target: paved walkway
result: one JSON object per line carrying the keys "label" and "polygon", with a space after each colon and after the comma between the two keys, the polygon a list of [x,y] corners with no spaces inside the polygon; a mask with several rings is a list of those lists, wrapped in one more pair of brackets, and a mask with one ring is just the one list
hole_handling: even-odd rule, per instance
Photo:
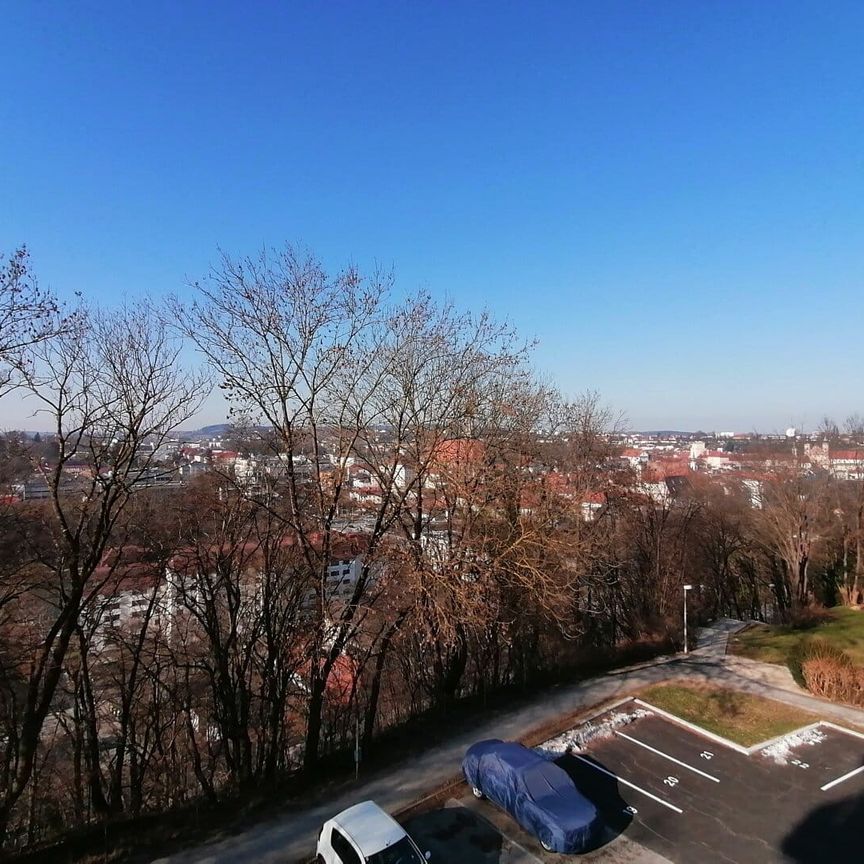
{"label": "paved walkway", "polygon": [[726,655],[729,637],[747,626],[747,622],[734,619],[723,618],[714,622],[709,626],[700,628],[697,635],[697,651],[704,655],[719,657]]}
{"label": "paved walkway", "polygon": [[323,803],[306,808],[287,810],[283,817],[252,825],[241,834],[216,839],[206,845],[158,860],[154,864],[277,864],[292,864],[313,854],[318,831],[326,818],[358,801],[371,798],[393,813],[458,774],[465,749],[475,741],[486,737],[518,738],[528,731],[559,716],[625,696],[638,689],[676,677],[719,684],[740,691],[754,693],[815,712],[827,719],[864,726],[864,711],[835,704],[814,697],[799,689],[784,668],[725,655],[726,640],[743,622],[717,624],[698,641],[698,647],[686,657],[677,654],[569,686],[555,688],[531,705],[491,714],[486,722],[421,754],[415,759],[365,779]]}

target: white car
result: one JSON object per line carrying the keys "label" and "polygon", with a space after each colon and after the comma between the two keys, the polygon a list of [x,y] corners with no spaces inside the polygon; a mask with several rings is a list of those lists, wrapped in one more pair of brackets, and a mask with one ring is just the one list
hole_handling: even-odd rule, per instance
{"label": "white car", "polygon": [[317,845],[317,864],[423,864],[430,859],[430,853],[421,854],[417,846],[406,832],[392,817],[370,800],[348,808],[326,822],[322,828]]}

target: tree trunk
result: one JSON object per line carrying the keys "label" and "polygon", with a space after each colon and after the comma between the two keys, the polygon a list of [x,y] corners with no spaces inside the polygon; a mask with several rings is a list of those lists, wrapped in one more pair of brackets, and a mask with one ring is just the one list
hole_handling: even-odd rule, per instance
{"label": "tree trunk", "polygon": [[61,612],[56,625],[59,629],[52,645],[46,647],[43,657],[45,665],[38,676],[30,680],[24,710],[24,717],[19,738],[16,770],[4,792],[0,806],[0,847],[4,843],[11,813],[31,778],[42,728],[63,670],[63,665],[70,642],[75,630],[81,594],[80,589],[71,595],[66,606]]}
{"label": "tree trunk", "polygon": [[809,596],[808,575],[808,570],[809,556],[804,556],[799,560],[798,567],[798,599],[799,605],[803,607],[807,605]]}
{"label": "tree trunk", "polygon": [[862,530],[864,530],[864,503],[858,507],[856,515],[856,556],[854,576],[852,590],[852,603],[859,604],[861,600],[859,593],[859,582],[860,576],[864,567],[864,561],[862,561]]}
{"label": "tree trunk", "polygon": [[308,717],[304,748],[303,765],[303,770],[310,778],[314,778],[317,769],[321,734],[324,689],[326,678],[322,681],[321,674],[314,676],[311,683],[310,694],[308,706]]}
{"label": "tree trunk", "polygon": [[362,736],[362,747],[364,751],[368,750],[373,739],[375,723],[377,718],[377,709],[380,696],[380,687],[387,654],[392,640],[406,618],[408,614],[407,610],[400,614],[390,626],[382,639],[376,659],[373,675],[369,691]]}
{"label": "tree trunk", "polygon": [[104,778],[102,774],[95,700],[93,696],[86,656],[86,646],[81,636],[81,695],[83,702],[84,710],[83,714],[86,738],[85,759],[91,800],[95,813],[101,817],[107,816],[110,810],[109,805],[104,793]]}
{"label": "tree trunk", "polygon": [[201,788],[210,803],[213,804],[217,803],[218,799],[214,786],[206,776],[203,770],[200,753],[197,742],[195,729],[192,720],[190,710],[187,708],[185,712],[186,716],[186,724],[193,761],[193,770]]}

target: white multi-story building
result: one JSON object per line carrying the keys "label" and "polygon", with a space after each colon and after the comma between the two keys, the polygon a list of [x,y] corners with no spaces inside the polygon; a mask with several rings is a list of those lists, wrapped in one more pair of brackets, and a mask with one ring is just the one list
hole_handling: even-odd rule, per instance
{"label": "white multi-story building", "polygon": [[336,559],[327,568],[327,593],[333,599],[338,599],[346,602],[350,600],[361,574],[363,563],[362,557]]}
{"label": "white multi-story building", "polygon": [[834,451],[830,453],[830,472],[839,479],[850,480],[859,480],[864,479],[864,449],[860,450],[852,450]]}
{"label": "white multi-story building", "polygon": [[[127,565],[106,578],[99,600],[91,607],[95,626],[94,647],[98,650],[105,647],[112,630],[128,633],[137,631],[149,613],[150,626],[160,629],[170,639],[182,607],[183,596],[186,591],[186,602],[203,603],[200,580],[182,566],[170,567],[159,575],[146,565]],[[355,555],[351,557],[335,558],[327,567],[325,591],[327,602],[349,603],[362,573],[363,555]],[[260,576],[253,570],[245,573],[241,578],[242,602],[249,604],[249,610],[260,610]],[[304,606],[308,609],[317,604],[317,589],[311,584]]]}

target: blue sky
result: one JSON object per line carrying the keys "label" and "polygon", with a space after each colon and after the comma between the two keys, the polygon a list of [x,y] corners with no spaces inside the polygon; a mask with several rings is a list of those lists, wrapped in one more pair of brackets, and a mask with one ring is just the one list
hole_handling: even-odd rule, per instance
{"label": "blue sky", "polygon": [[[488,307],[540,342],[536,362],[568,392],[596,388],[638,428],[778,429],[793,423],[813,428],[824,414],[864,413],[864,58],[864,6],[859,2],[561,2],[557,3],[269,2],[25,3],[3,0],[0,39],[0,250],[27,242],[42,280],[63,295],[79,289],[98,302],[172,292],[204,272],[219,246],[239,254],[288,240],[308,245],[329,264],[393,265],[402,290],[423,287],[471,308]],[[23,407],[7,399],[0,410],[0,426],[23,425]],[[219,419],[213,405],[203,420]]]}

